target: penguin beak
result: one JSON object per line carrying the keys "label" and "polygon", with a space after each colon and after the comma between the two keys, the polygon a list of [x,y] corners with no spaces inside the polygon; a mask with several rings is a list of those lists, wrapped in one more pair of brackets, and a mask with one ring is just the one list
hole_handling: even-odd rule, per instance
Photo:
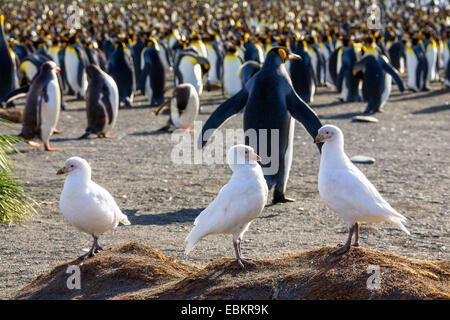
{"label": "penguin beak", "polygon": [[317,144],[323,142],[324,142],[324,138],[323,136],[319,134],[315,139],[315,143]]}
{"label": "penguin beak", "polygon": [[69,172],[68,171],[64,166],[63,168],[59,169],[56,174],[59,175],[65,174]]}
{"label": "penguin beak", "polygon": [[61,71],[61,68],[60,67],[56,67],[56,71],[59,72]]}
{"label": "penguin beak", "polygon": [[293,53],[289,53],[288,59],[291,60],[302,60],[301,56],[298,55]]}

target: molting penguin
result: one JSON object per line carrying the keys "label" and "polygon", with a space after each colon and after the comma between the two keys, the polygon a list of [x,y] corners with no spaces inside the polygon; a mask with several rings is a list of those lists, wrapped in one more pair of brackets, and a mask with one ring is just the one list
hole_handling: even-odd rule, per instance
{"label": "molting penguin", "polygon": [[160,51],[162,50],[156,40],[152,38],[149,42],[147,47],[143,50],[143,60],[144,64],[141,73],[141,77],[140,82],[144,84],[145,92],[148,98],[151,105],[161,105],[164,101],[165,72],[165,69],[162,63],[160,56]]}
{"label": "molting penguin", "polygon": [[[243,89],[220,105],[209,118],[202,129],[202,134],[199,138],[199,145],[204,146],[212,134],[214,130],[219,127],[229,118],[244,109],[244,130],[249,134],[256,129],[256,139],[246,138],[246,144],[250,145],[259,152],[262,158],[262,166],[269,189],[275,186],[273,203],[291,201],[293,200],[285,197],[285,192],[292,160],[295,119],[301,122],[311,136],[315,138],[321,123],[314,111],[299,97],[293,88],[284,64],[288,59],[300,58],[296,55],[291,53],[287,47],[274,47],[268,52],[261,70],[252,77],[246,84]],[[261,128],[265,132],[258,132]]]}
{"label": "molting penguin", "polygon": [[243,62],[241,58],[237,55],[237,46],[232,45],[228,48],[228,52],[224,58],[223,67],[224,68],[223,75],[223,86],[225,94],[228,97],[232,96],[238,92],[242,89],[242,85],[238,75],[239,70]]}
{"label": "molting penguin", "polygon": [[11,54],[11,51],[5,36],[4,29],[4,17],[2,14],[0,17],[0,75],[0,99],[3,99],[11,90],[15,89],[16,69],[15,62]]}
{"label": "molting penguin", "polygon": [[136,88],[133,58],[132,57],[130,51],[127,47],[125,42],[118,41],[115,45],[116,48],[110,56],[108,64],[108,73],[115,81],[118,87],[119,91],[119,100],[127,106],[131,106],[133,102],[135,88]]}
{"label": "molting penguin", "polygon": [[41,65],[38,73],[32,81],[28,90],[23,117],[23,125],[21,135],[27,143],[35,147],[39,147],[39,144],[31,139],[38,137],[44,144],[46,151],[57,151],[58,149],[49,147],[49,138],[54,132],[59,116],[61,99],[60,90],[57,77],[57,73],[61,69],[52,61],[47,61]]}
{"label": "molting penguin", "polygon": [[91,134],[97,134],[99,138],[113,138],[107,134],[114,126],[117,118],[119,105],[119,92],[116,84],[113,78],[103,71],[96,64],[91,64],[86,69],[88,76],[89,82],[86,94],[86,108],[88,125],[85,133],[80,139],[86,138]]}
{"label": "molting penguin", "polygon": [[178,53],[175,64],[174,68],[175,78],[175,84],[176,86],[183,83],[189,83],[193,85],[197,91],[198,95],[201,96],[203,89],[203,75],[207,73],[210,69],[210,65],[209,61],[205,58],[199,55],[196,51],[191,49],[187,49],[182,51]]}
{"label": "molting penguin", "polygon": [[247,83],[249,79],[261,69],[261,65],[258,62],[250,60],[252,61],[248,61],[241,65],[241,66],[238,72],[238,76],[241,80],[243,87]]}
{"label": "molting penguin", "polygon": [[165,107],[170,104],[170,117],[166,126],[162,127],[159,131],[165,131],[169,130],[173,127],[181,129],[189,132],[192,131],[190,127],[197,117],[199,110],[199,98],[196,90],[194,86],[188,83],[184,83],[177,86],[174,90],[171,98],[166,101],[154,114],[159,115]]}
{"label": "molting penguin", "polygon": [[370,54],[354,65],[353,71],[355,72],[363,70],[363,86],[362,90],[363,94],[363,98],[368,104],[365,113],[372,113],[381,111],[390,94],[392,81],[392,77],[399,87],[400,91],[403,92],[404,88],[403,83],[399,76],[393,67],[389,65],[388,60],[384,55],[376,56]]}

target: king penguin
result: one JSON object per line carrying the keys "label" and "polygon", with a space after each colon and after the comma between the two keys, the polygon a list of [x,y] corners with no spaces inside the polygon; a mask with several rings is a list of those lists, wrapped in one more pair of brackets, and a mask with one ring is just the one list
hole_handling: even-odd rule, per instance
{"label": "king penguin", "polygon": [[210,65],[209,61],[205,58],[201,56],[193,49],[187,49],[178,53],[174,66],[175,80],[175,85],[177,86],[183,83],[189,83],[193,85],[197,91],[198,95],[201,96],[203,89],[203,76],[208,73],[210,69]]}
{"label": "king penguin", "polygon": [[4,33],[4,17],[2,14],[0,17],[0,71],[1,75],[0,80],[0,99],[3,99],[8,93],[16,88],[15,83],[16,73],[16,69],[15,62],[11,54],[12,50],[10,49]]}
{"label": "king penguin", "polygon": [[162,127],[159,131],[165,131],[169,130],[173,127],[189,132],[193,131],[190,127],[197,117],[199,110],[199,98],[196,90],[192,84],[185,83],[177,86],[174,90],[171,98],[159,107],[155,114],[158,115],[170,104],[170,117],[166,126]]}
{"label": "king penguin", "polygon": [[249,79],[255,75],[261,68],[261,66],[258,62],[251,60],[242,64],[238,72],[238,76],[242,83],[242,88],[247,83]]}
{"label": "king penguin", "polygon": [[[27,143],[35,147],[39,147],[39,143],[31,140],[37,137],[44,143],[45,150],[50,151],[57,151],[58,149],[50,147],[49,142],[50,136],[54,133],[59,116],[60,109],[61,97],[57,74],[60,69],[53,61],[47,61],[41,65],[38,73],[33,79],[29,87],[26,97],[26,103],[23,116],[23,122],[22,131],[20,135],[25,139]],[[15,99],[14,95],[10,100]]]}
{"label": "king penguin", "polygon": [[223,76],[223,86],[225,94],[228,97],[232,96],[238,92],[242,89],[242,85],[238,75],[239,70],[243,62],[241,58],[237,55],[237,47],[234,45],[229,45],[228,52],[225,57],[223,63],[223,69],[224,67]]}
{"label": "king penguin", "polygon": [[127,47],[125,41],[119,41],[115,43],[115,49],[109,58],[108,63],[108,73],[115,81],[118,87],[119,91],[119,100],[127,106],[131,106],[133,102],[134,96],[134,92],[136,87],[134,67],[133,59],[130,51]]}
{"label": "king penguin", "polygon": [[313,102],[315,92],[317,84],[314,69],[312,65],[310,54],[305,50],[305,42],[300,40],[295,42],[295,47],[292,51],[303,59],[299,59],[291,61],[289,65],[289,71],[293,86],[298,95],[306,102],[309,103]]}
{"label": "king penguin", "polygon": [[119,92],[116,84],[113,78],[103,71],[96,64],[92,64],[86,67],[86,71],[88,75],[89,82],[86,94],[86,104],[87,120],[88,124],[84,135],[80,139],[86,138],[91,134],[97,134],[99,138],[112,138],[108,134],[114,126],[117,118],[119,106]]}
{"label": "king penguin", "polygon": [[354,65],[353,71],[363,71],[363,85],[362,89],[363,95],[363,100],[368,103],[365,113],[372,113],[381,111],[390,94],[391,89],[392,79],[396,82],[401,92],[404,92],[404,86],[402,81],[395,69],[388,63],[388,59],[383,55],[378,55],[369,54]]}
{"label": "king penguin", "polygon": [[158,43],[154,38],[151,38],[143,52],[143,56],[142,56],[144,64],[141,73],[141,77],[140,82],[144,84],[145,92],[151,105],[161,105],[164,101],[164,97],[165,75],[166,71],[161,60],[160,55],[161,48]]}
{"label": "king penguin", "polygon": [[[284,65],[288,59],[300,59],[297,55],[291,53],[288,48],[275,46],[268,52],[261,70],[252,77],[240,91],[220,105],[209,118],[203,127],[198,146],[204,147],[214,131],[218,128],[229,118],[244,109],[244,131],[250,135],[246,137],[246,144],[252,146],[262,158],[261,166],[269,189],[275,187],[273,203],[293,201],[285,196],[286,188],[292,161],[295,119],[302,123],[305,128],[314,139],[322,124],[316,114],[296,93]],[[250,136],[252,132],[256,133],[256,140]]]}
{"label": "king penguin", "polygon": [[85,67],[87,64],[87,57],[83,47],[78,42],[75,35],[74,35],[69,38],[69,43],[64,49],[64,61],[65,75],[68,83],[76,95],[79,100],[85,97],[86,90],[88,85],[86,72],[85,71]]}

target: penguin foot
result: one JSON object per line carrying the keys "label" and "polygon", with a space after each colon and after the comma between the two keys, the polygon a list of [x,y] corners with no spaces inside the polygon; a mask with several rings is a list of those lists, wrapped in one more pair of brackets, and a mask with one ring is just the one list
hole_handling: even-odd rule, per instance
{"label": "penguin foot", "polygon": [[49,143],[45,143],[44,146],[46,151],[59,151],[59,148],[54,148],[50,147]]}
{"label": "penguin foot", "polygon": [[64,132],[64,130],[54,129],[53,132],[53,134],[60,134]]}
{"label": "penguin foot", "polygon": [[88,132],[84,133],[80,138],[79,136],[78,140],[87,139],[89,137],[90,133]]}
{"label": "penguin foot", "polygon": [[112,139],[115,137],[111,136],[110,136],[104,133],[100,133],[99,135],[98,133],[98,138],[101,138]]}
{"label": "penguin foot", "polygon": [[32,140],[26,140],[26,143],[32,146],[32,147],[39,148],[40,146],[41,145],[37,142]]}
{"label": "penguin foot", "polygon": [[274,197],[272,202],[273,204],[280,203],[294,202],[296,200],[291,198],[285,197],[284,193],[282,193],[279,191],[275,189],[274,193]]}

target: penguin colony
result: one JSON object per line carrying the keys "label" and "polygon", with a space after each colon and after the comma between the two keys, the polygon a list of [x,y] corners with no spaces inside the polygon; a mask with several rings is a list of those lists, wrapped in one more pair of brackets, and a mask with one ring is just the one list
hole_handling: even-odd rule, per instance
{"label": "penguin colony", "polygon": [[[338,127],[324,127],[313,108],[314,94],[324,86],[335,88],[342,102],[363,101],[367,103],[364,113],[376,113],[384,109],[394,82],[402,93],[406,88],[414,92],[427,91],[429,82],[441,82],[450,88],[450,6],[441,1],[432,6],[404,5],[402,1],[389,1],[378,4],[384,18],[381,29],[372,28],[363,1],[357,9],[352,1],[307,4],[289,1],[219,1],[213,4],[185,0],[177,1],[95,3],[81,2],[76,4],[84,11],[78,18],[80,24],[76,29],[66,21],[67,9],[65,5],[50,1],[30,2],[6,2],[1,4],[0,31],[0,97],[3,107],[13,106],[15,98],[27,96],[21,135],[31,146],[40,146],[34,139],[41,139],[47,151],[56,151],[49,145],[52,134],[62,132],[56,128],[60,111],[65,109],[64,101],[69,95],[86,102],[87,126],[81,140],[94,134],[101,138],[112,138],[120,107],[132,107],[135,95],[141,94],[147,97],[149,105],[157,107],[156,115],[169,108],[169,121],[160,131],[182,130],[189,131],[201,108],[201,98],[204,90],[222,90],[224,98],[203,126],[199,147],[205,147],[210,136],[203,136],[210,129],[218,129],[230,117],[243,111],[243,130],[254,129],[277,129],[280,133],[277,141],[279,166],[276,172],[266,173],[273,159],[260,159],[259,152],[262,142],[260,138],[229,150],[227,160],[234,173],[230,181],[220,192],[212,204],[198,216],[194,228],[187,238],[186,253],[203,237],[212,233],[232,233],[238,263],[242,266],[251,263],[241,257],[240,246],[242,236],[254,218],[260,214],[268,198],[268,192],[273,189],[273,203],[293,201],[286,194],[292,158],[295,121],[299,121],[318,146],[318,157],[322,153],[319,186],[321,197],[349,223],[349,242],[335,253],[342,254],[349,250],[353,232],[358,245],[358,221],[391,221],[408,234],[402,222],[406,219],[386,203],[362,173],[358,171],[358,182],[372,191],[362,201],[369,207],[370,201],[383,204],[383,208],[361,208],[367,214],[362,217],[355,214],[350,219],[336,202],[340,195],[333,194],[333,166],[327,165],[330,157],[337,157],[342,165],[339,169],[343,177],[353,170],[343,151],[343,135]],[[93,236],[94,242],[88,256],[100,250],[98,235],[116,226],[118,222],[129,223],[108,192],[90,180],[90,167],[84,159],[71,158],[57,174],[69,174],[60,202],[62,212],[73,225]],[[114,212],[98,212],[88,206],[91,199],[75,199],[69,190],[92,187]],[[89,214],[97,215],[100,224],[95,231],[89,229]],[[224,225],[219,212],[236,214]],[[174,86],[167,85],[167,78],[173,72]],[[405,85],[401,79],[403,73],[407,79]],[[332,147],[342,141],[342,148]],[[85,215],[77,220],[79,210]],[[352,201],[350,196],[340,201]],[[236,159],[245,164],[236,165]]]}

